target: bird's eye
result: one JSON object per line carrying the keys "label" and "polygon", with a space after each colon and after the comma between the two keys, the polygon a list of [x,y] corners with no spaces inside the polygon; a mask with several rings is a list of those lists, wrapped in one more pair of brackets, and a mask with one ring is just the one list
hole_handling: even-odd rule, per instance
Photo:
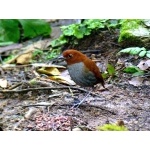
{"label": "bird's eye", "polygon": [[74,55],[70,54],[69,53],[68,58],[72,58],[73,56]]}

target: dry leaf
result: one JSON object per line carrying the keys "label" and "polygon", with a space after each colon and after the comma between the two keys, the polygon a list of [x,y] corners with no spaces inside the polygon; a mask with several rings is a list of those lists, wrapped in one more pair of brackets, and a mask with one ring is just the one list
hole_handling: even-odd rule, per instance
{"label": "dry leaf", "polygon": [[32,51],[26,53],[24,53],[20,55],[16,58],[16,63],[19,64],[23,64],[21,65],[25,64],[29,64],[32,58]]}
{"label": "dry leaf", "polygon": [[0,87],[5,88],[7,87],[7,80],[5,79],[0,79]]}
{"label": "dry leaf", "polygon": [[141,77],[136,77],[132,78],[129,82],[131,85],[138,86],[142,85],[144,79]]}
{"label": "dry leaf", "polygon": [[46,68],[41,68],[37,70],[39,73],[50,75],[56,76],[60,75],[60,73],[58,69],[54,67],[44,67]]}
{"label": "dry leaf", "polygon": [[138,67],[142,70],[148,70],[146,69],[150,68],[150,60],[145,61],[143,60],[136,66]]}
{"label": "dry leaf", "polygon": [[70,85],[76,85],[75,82],[67,77],[59,76],[50,76],[49,78],[52,80],[54,80],[60,83],[62,83]]}
{"label": "dry leaf", "polygon": [[26,113],[24,117],[27,119],[29,119],[37,110],[37,108],[33,108],[31,107]]}

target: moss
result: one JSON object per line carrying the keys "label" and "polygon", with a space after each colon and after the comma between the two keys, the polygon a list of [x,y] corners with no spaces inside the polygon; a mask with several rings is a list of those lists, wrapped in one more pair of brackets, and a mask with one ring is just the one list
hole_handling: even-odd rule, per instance
{"label": "moss", "polygon": [[137,19],[127,19],[123,21],[122,24],[122,28],[121,29],[123,30],[136,29],[140,26],[138,25],[142,25],[143,24],[143,20]]}
{"label": "moss", "polygon": [[99,131],[128,131],[128,130],[125,126],[121,126],[114,124],[106,124],[102,126],[98,126],[97,129]]}
{"label": "moss", "polygon": [[[118,41],[119,42],[121,42],[125,40],[136,40],[138,39],[136,37],[132,35],[133,34],[128,31],[131,30],[129,31],[137,29],[140,27],[138,26],[142,24],[142,20],[134,19],[132,20],[128,19],[127,19],[122,22],[122,26],[120,31],[120,35]],[[136,39],[134,39],[135,37]]]}
{"label": "moss", "polygon": [[118,41],[121,45],[126,47],[127,46],[143,46],[147,43],[144,43],[143,38],[144,37],[149,37],[149,33],[150,33],[149,29],[147,29],[144,25],[144,24],[143,20],[139,19],[127,19],[122,21],[122,25],[120,31],[120,35]]}

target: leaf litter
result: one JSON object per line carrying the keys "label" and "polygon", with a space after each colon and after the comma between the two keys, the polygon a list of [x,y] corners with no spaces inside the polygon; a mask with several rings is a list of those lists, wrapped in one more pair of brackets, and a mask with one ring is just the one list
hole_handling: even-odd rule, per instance
{"label": "leaf litter", "polygon": [[[114,33],[106,32],[101,32],[103,39],[99,39],[99,34],[90,37],[80,43],[79,46],[71,47],[78,49],[91,49],[91,56],[93,54],[92,50],[97,49],[102,55],[95,59],[99,59],[102,65],[108,55],[108,62],[104,65],[110,64],[118,68],[118,69],[113,78],[109,80],[105,79],[108,90],[100,91],[93,91],[100,97],[90,95],[88,99],[90,102],[80,106],[79,108],[71,109],[72,105],[71,104],[77,99],[81,100],[86,93],[79,90],[79,86],[71,83],[67,81],[71,80],[65,68],[56,67],[61,74],[52,73],[53,75],[38,72],[37,69],[44,67],[44,66],[36,66],[27,64],[26,66],[19,66],[15,65],[7,67],[1,67],[4,73],[2,76],[8,81],[9,86],[6,90],[1,86],[0,93],[0,127],[4,130],[13,130],[36,131],[34,130],[43,131],[63,131],[80,130],[82,125],[83,130],[91,130],[96,130],[97,126],[102,126],[108,123],[115,123],[119,120],[123,120],[125,127],[129,130],[150,130],[150,104],[149,100],[150,96],[150,91],[149,84],[145,84],[150,80],[148,76],[136,78],[138,77],[133,78],[132,75],[123,72],[122,67],[127,62],[131,63],[140,68],[146,66],[136,65],[143,59],[131,59],[136,56],[131,57],[127,56],[117,58],[116,55],[119,49],[119,45],[114,45],[117,39],[118,32]],[[58,77],[67,82],[59,82]],[[4,92],[11,87],[12,92]],[[116,64],[117,60],[121,60],[121,64]],[[116,113],[114,114],[107,110],[112,110]],[[91,44],[91,39],[96,42]],[[45,68],[50,66],[45,63]],[[43,89],[46,87],[52,88],[53,89]],[[113,50],[114,54],[109,56]],[[23,91],[24,88],[30,91]],[[77,88],[73,89],[70,85]],[[68,86],[68,88],[63,88],[64,86]],[[144,70],[148,71],[148,67]],[[34,79],[34,82],[29,82]],[[63,66],[59,64],[53,64],[57,65]],[[65,76],[68,79],[64,79]],[[21,92],[16,92],[18,90]],[[50,71],[46,69],[46,71]],[[37,105],[41,104],[41,106]]]}

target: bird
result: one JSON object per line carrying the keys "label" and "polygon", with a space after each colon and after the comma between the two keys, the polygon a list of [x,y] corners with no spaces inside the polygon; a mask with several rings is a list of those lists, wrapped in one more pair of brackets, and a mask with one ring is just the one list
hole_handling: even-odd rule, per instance
{"label": "bird", "polygon": [[[71,78],[76,84],[81,86],[82,87],[91,87],[93,88],[95,84],[101,83],[101,84],[105,89],[105,85],[104,80],[100,72],[100,70],[97,66],[96,63],[89,58],[85,55],[79,51],[74,49],[68,49],[64,51],[63,52],[62,54],[67,64],[67,68],[69,72]],[[84,100],[83,100],[79,103],[81,104]],[[90,93],[88,93],[87,97]]]}

